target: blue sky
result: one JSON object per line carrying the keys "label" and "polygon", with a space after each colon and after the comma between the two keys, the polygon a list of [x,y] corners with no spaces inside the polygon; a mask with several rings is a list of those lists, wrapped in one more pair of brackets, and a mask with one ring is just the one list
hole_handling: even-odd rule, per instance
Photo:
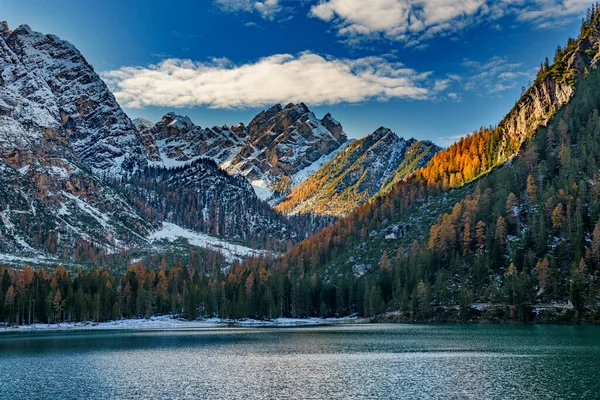
{"label": "blue sky", "polygon": [[7,20],[11,28],[27,23],[35,30],[54,34],[73,43],[107,82],[128,115],[158,121],[168,110],[189,115],[196,124],[206,126],[247,122],[259,111],[277,102],[303,101],[320,117],[328,111],[341,122],[348,135],[357,139],[384,125],[402,136],[432,140],[445,146],[479,127],[496,124],[511,107],[544,58],[552,58],[557,45],[564,45],[569,36],[577,37],[581,20],[590,2],[578,0],[323,0],[275,0],[131,1],[122,0],[84,1],[0,0],[0,19]]}

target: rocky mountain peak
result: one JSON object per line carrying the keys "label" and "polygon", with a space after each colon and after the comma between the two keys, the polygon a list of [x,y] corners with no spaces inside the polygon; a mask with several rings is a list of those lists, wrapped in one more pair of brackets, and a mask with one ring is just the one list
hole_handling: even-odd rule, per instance
{"label": "rocky mountain peak", "polygon": [[320,121],[323,126],[329,131],[330,131],[336,140],[341,143],[347,141],[347,137],[346,137],[342,127],[341,123],[332,117],[330,113],[327,113]]}
{"label": "rocky mountain peak", "polygon": [[1,21],[0,24],[0,37],[4,38],[8,37],[11,33],[7,21]]}
{"label": "rocky mountain peak", "polygon": [[164,116],[160,121],[148,128],[146,123],[139,122],[137,127],[143,137],[144,145],[153,163],[169,167],[177,167],[191,163],[201,158],[208,158],[219,164],[230,161],[237,153],[246,140],[247,134],[245,126],[241,124],[231,128],[226,125],[203,128],[194,124],[189,117],[171,112]]}
{"label": "rocky mountain peak", "polygon": [[254,134],[257,131],[268,121],[283,110],[282,106],[279,103],[266,110],[261,111],[250,123],[248,126],[248,130],[250,134]]}
{"label": "rocky mountain peak", "polygon": [[33,30],[31,29],[29,25],[25,24],[22,24],[13,31],[14,34],[18,36],[19,35],[30,35],[34,34]]}
{"label": "rocky mountain peak", "polygon": [[381,126],[368,136],[370,137],[374,140],[379,140],[389,134],[396,136],[397,136],[391,129]]}
{"label": "rocky mountain peak", "polygon": [[[28,25],[22,25],[10,33],[7,25],[3,23],[0,41],[0,68],[2,72],[2,89],[3,108],[11,109],[5,113],[10,117],[2,124],[11,134],[7,144],[19,143],[31,150],[30,144],[38,143],[49,135],[64,141],[88,168],[103,176],[109,175],[116,176],[129,174],[146,165],[147,159],[139,134],[131,121],[122,110],[104,83],[74,46],[54,36],[32,31]],[[0,143],[4,142],[4,130],[0,128]]]}
{"label": "rocky mountain peak", "polygon": [[287,110],[291,109],[295,109],[298,113],[302,114],[306,113],[310,111],[308,107],[307,107],[305,103],[302,102],[298,104],[292,103],[287,104],[284,109]]}
{"label": "rocky mountain peak", "polygon": [[155,124],[152,122],[146,119],[142,118],[136,118],[132,120],[132,121],[137,130],[141,133],[152,128]]}
{"label": "rocky mountain peak", "polygon": [[280,212],[291,214],[315,214],[345,216],[372,197],[387,191],[396,183],[412,172],[426,164],[440,148],[429,142],[420,142],[415,139],[404,140],[387,127],[380,127],[366,137],[351,143],[287,196],[276,208]]}
{"label": "rocky mountain peak", "polygon": [[308,177],[300,172],[316,163],[322,164],[321,160],[342,147],[348,140],[340,123],[328,115],[319,120],[304,103],[291,103],[283,107],[279,103],[258,114],[250,123],[247,129],[249,137],[246,143],[235,157],[225,167],[229,173],[245,175],[253,184],[262,198],[267,198],[274,192],[285,193]]}
{"label": "rocky mountain peak", "polygon": [[166,127],[162,131],[167,134],[160,138],[175,136],[182,134],[187,132],[195,126],[189,117],[184,115],[178,115],[172,112],[170,112],[163,117],[156,125],[160,125]]}

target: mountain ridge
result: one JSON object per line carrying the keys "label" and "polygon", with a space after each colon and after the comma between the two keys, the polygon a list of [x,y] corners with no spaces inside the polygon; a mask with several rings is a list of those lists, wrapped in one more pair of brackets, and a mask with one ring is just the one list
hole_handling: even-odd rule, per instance
{"label": "mountain ridge", "polygon": [[[3,239],[0,251],[57,259],[94,260],[113,254],[127,254],[130,250],[151,248],[150,238],[161,229],[162,223],[178,222],[183,225],[198,228],[204,224],[216,226],[215,235],[251,241],[254,245],[280,249],[289,240],[299,241],[327,222],[315,218],[293,219],[280,216],[256,198],[254,191],[246,181],[229,176],[216,165],[185,160],[189,169],[175,169],[178,175],[166,187],[145,188],[148,178],[144,173],[167,174],[153,169],[165,167],[152,151],[154,138],[139,132],[158,128],[147,121],[130,121],[102,80],[74,46],[54,36],[35,32],[25,24],[12,31],[2,22],[0,44],[0,158],[4,172],[0,177],[2,186],[0,232]],[[190,128],[191,121],[164,122],[163,141]],[[199,203],[209,211],[196,221],[185,219],[180,210],[193,210]],[[267,244],[267,233],[275,229],[282,232],[281,238]],[[172,194],[169,205],[155,197],[161,190]],[[223,133],[217,127],[205,132],[212,136]],[[202,198],[195,192],[201,188],[205,192]],[[236,211],[229,207],[238,202]],[[221,216],[229,214],[227,221]]]}
{"label": "mountain ridge", "polygon": [[405,140],[399,137],[388,128],[380,127],[371,134],[350,144],[308,179],[297,187],[276,207],[278,211],[294,215],[295,214],[313,213],[340,216],[345,216],[362,204],[377,195],[385,193],[396,183],[428,162],[440,148],[429,141]]}

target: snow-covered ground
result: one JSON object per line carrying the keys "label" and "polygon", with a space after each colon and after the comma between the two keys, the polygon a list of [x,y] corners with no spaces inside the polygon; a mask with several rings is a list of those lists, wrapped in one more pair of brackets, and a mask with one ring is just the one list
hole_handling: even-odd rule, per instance
{"label": "snow-covered ground", "polygon": [[234,244],[206,234],[196,232],[171,223],[163,222],[163,228],[151,234],[148,238],[151,242],[155,242],[165,240],[172,242],[180,238],[186,239],[190,245],[211,249],[222,253],[228,262],[233,262],[249,256],[258,256],[266,254],[263,250],[259,250],[240,245]]}
{"label": "snow-covered ground", "polygon": [[0,332],[22,331],[71,330],[129,330],[162,329],[213,328],[224,325],[211,321],[187,321],[176,319],[170,316],[160,316],[147,319],[129,319],[97,323],[87,322],[71,323],[49,324],[40,324],[24,325],[13,327],[0,327]]}
{"label": "snow-covered ground", "polygon": [[14,265],[20,267],[25,264],[36,265],[47,265],[51,266],[55,265],[72,266],[79,266],[79,264],[71,263],[66,263],[56,258],[52,258],[45,256],[23,256],[0,253],[0,263],[10,265]]}
{"label": "snow-covered ground", "polygon": [[88,322],[72,323],[48,324],[38,324],[15,326],[8,327],[4,326],[0,326],[0,333],[4,332],[74,330],[152,330],[218,328],[235,326],[242,327],[283,327],[304,326],[327,325],[337,323],[354,323],[360,321],[353,317],[324,319],[316,318],[279,318],[267,321],[250,319],[240,320],[226,320],[215,318],[201,320],[189,321],[179,319],[172,316],[167,315],[165,316],[156,316],[149,319],[129,319],[97,323]]}
{"label": "snow-covered ground", "polygon": [[273,192],[269,189],[269,184],[267,181],[263,180],[253,180],[255,181],[251,181],[252,188],[254,189],[256,196],[260,199],[264,201],[266,201],[273,196]]}
{"label": "snow-covered ground", "polygon": [[298,186],[306,180],[313,175],[323,166],[335,158],[335,156],[346,149],[350,144],[354,142],[354,139],[350,139],[343,143],[341,146],[330,153],[322,156],[310,165],[301,170],[292,176],[291,182],[292,184],[292,189]]}
{"label": "snow-covered ground", "polygon": [[280,327],[326,325],[337,323],[355,323],[360,321],[355,317],[345,317],[341,318],[278,318],[270,320],[262,320],[248,319],[232,321],[226,320],[222,322],[227,322],[237,326],[275,326]]}

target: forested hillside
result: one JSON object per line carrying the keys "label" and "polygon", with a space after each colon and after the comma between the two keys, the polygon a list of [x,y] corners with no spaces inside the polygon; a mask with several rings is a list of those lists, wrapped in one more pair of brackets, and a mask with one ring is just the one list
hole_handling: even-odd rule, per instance
{"label": "forested hillside", "polygon": [[[559,48],[554,64],[542,63],[537,79],[497,127],[479,131],[434,156],[429,164],[393,187],[387,195],[380,196],[277,257],[250,258],[224,272],[214,256],[162,263],[156,272],[147,260],[132,265],[125,273],[96,270],[68,271],[60,267],[52,273],[41,270],[1,268],[0,307],[4,321],[26,322],[30,303],[36,304],[36,319],[46,321],[105,319],[167,313],[190,317],[219,315],[223,317],[328,316],[355,314],[393,320],[598,322],[600,283],[600,75],[596,63],[600,41],[600,13],[594,6],[582,26],[580,39],[570,39],[565,49]],[[139,182],[137,186],[152,193],[176,192],[170,188],[171,171],[156,170],[153,182]],[[159,200],[157,212],[168,215],[171,206]],[[192,205],[199,200],[190,192],[188,201],[176,204]],[[217,223],[207,229],[229,229]],[[272,233],[283,239],[285,231]]]}
{"label": "forested hillside", "polygon": [[[257,247],[277,251],[285,251],[288,247],[332,223],[332,218],[313,216],[290,217],[277,213],[266,203],[256,196],[248,180],[241,176],[232,176],[218,167],[212,159],[201,158],[191,163],[177,168],[149,167],[141,171],[128,180],[114,183],[140,211],[150,220],[161,222],[170,222],[189,229],[219,237],[223,237],[250,242]],[[279,232],[276,236],[272,235],[273,231]]]}
{"label": "forested hillside", "polygon": [[[234,266],[224,275],[214,257],[211,262],[192,260],[187,267],[180,262],[156,271],[149,270],[141,264],[132,265],[124,275],[98,270],[70,273],[60,267],[55,272],[2,269],[3,321],[26,322],[30,315],[29,304],[34,300],[37,320],[99,320],[173,312],[191,318],[201,315],[218,315],[223,317],[326,316],[356,314],[368,316],[390,311],[398,311],[394,318],[457,320],[480,318],[502,320],[596,321],[598,315],[600,256],[600,137],[600,71],[593,71],[578,85],[574,99],[553,117],[548,126],[541,129],[512,162],[482,178],[460,193],[467,193],[460,201],[446,205],[450,212],[440,215],[431,227],[428,237],[408,243],[393,241],[369,242],[384,250],[376,268],[360,271],[333,268],[332,261],[353,251],[332,233],[336,228],[327,228],[318,246],[312,238],[299,245],[279,260],[258,258]],[[423,184],[406,193],[406,200],[380,203],[378,209],[381,215],[391,215],[391,209],[403,209],[402,214],[414,212],[427,197],[430,202],[444,193],[428,191]],[[344,218],[346,233],[353,229]]]}

